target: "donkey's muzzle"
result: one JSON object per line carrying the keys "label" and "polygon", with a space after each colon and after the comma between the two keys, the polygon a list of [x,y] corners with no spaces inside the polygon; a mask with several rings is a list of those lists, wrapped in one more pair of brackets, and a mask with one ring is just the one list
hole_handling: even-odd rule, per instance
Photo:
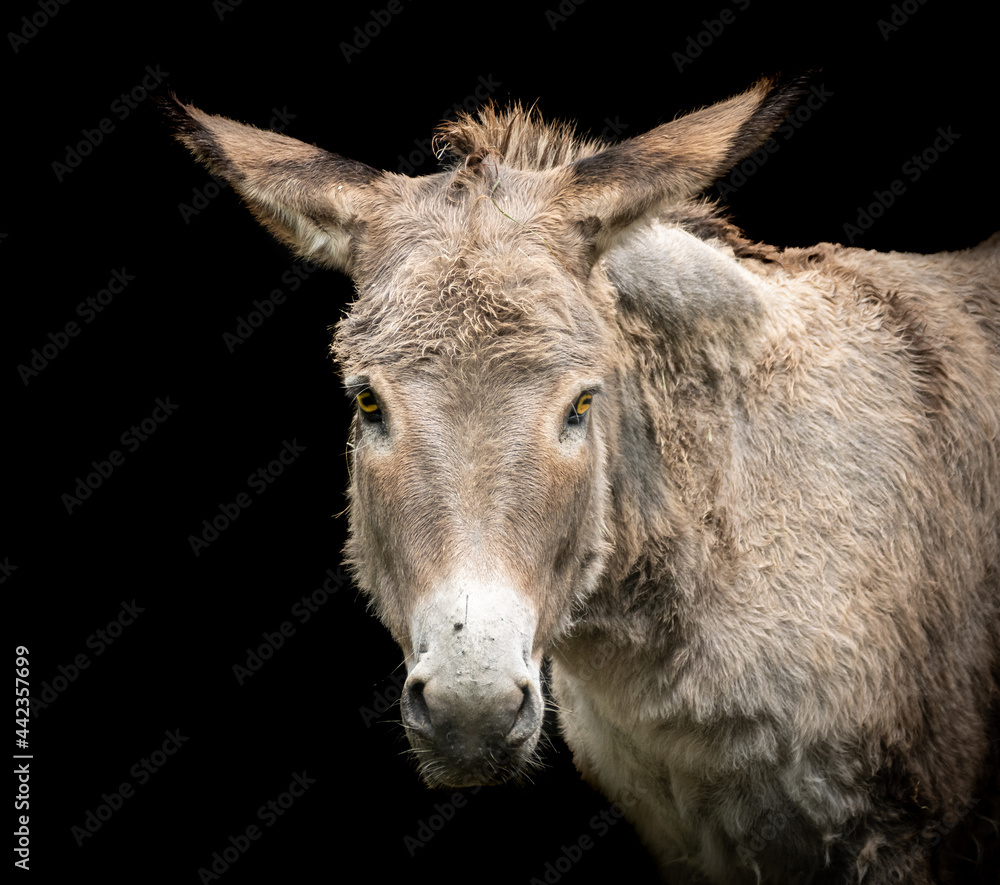
{"label": "donkey's muzzle", "polygon": [[523,753],[532,751],[541,726],[542,706],[539,690],[526,679],[519,685],[512,680],[503,687],[492,685],[471,695],[464,691],[455,691],[440,678],[425,682],[415,678],[405,684],[401,702],[403,721],[413,745],[422,761],[434,761],[428,767],[444,777],[437,778],[451,786],[467,786],[504,781],[522,766]]}
{"label": "donkey's muzzle", "polygon": [[416,651],[401,698],[402,720],[426,780],[432,785],[459,786],[498,783],[516,774],[530,758],[541,730],[543,710],[538,661],[531,658],[535,621],[534,611],[508,584],[450,581],[422,601],[411,622]]}

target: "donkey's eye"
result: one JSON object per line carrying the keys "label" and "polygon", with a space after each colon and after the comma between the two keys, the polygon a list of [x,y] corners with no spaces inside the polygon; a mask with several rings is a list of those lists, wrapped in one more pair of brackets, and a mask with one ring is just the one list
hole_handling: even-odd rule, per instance
{"label": "donkey's eye", "polygon": [[381,409],[378,402],[373,393],[369,388],[359,392],[355,398],[360,414],[364,420],[375,423],[379,423],[383,421],[383,417]]}
{"label": "donkey's eye", "polygon": [[570,425],[577,425],[582,424],[590,408],[593,396],[591,392],[583,392],[571,406],[566,418],[566,423]]}

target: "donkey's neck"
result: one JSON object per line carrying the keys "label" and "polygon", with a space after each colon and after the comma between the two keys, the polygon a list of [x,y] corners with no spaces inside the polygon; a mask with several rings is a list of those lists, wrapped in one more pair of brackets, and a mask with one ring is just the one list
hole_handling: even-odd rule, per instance
{"label": "donkey's neck", "polygon": [[[712,556],[713,508],[719,480],[717,464],[727,460],[720,452],[732,446],[738,423],[748,421],[747,404],[776,335],[774,310],[766,280],[740,263],[727,246],[707,243],[676,227],[655,222],[625,236],[605,257],[601,267],[616,292],[625,359],[617,381],[618,430],[609,468],[615,501],[614,554],[608,565],[608,587],[590,603],[590,626],[611,634],[618,630],[640,632],[655,646],[669,643],[668,635],[681,596],[698,594],[697,582],[725,580]],[[649,622],[624,624],[613,614],[623,595],[635,595],[631,618]],[[675,572],[699,578],[677,587],[669,576]],[[640,598],[657,601],[639,605]]]}

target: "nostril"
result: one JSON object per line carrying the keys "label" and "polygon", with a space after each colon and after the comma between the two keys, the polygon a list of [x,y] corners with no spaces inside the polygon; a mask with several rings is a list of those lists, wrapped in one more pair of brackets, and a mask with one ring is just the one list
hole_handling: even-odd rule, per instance
{"label": "nostril", "polygon": [[433,736],[433,727],[428,706],[424,697],[425,682],[416,680],[405,685],[401,703],[401,710],[404,723],[408,728],[413,729],[428,737]]}
{"label": "nostril", "polygon": [[539,706],[529,683],[522,686],[522,700],[511,728],[507,736],[507,741],[510,746],[519,746],[536,732],[539,722]]}

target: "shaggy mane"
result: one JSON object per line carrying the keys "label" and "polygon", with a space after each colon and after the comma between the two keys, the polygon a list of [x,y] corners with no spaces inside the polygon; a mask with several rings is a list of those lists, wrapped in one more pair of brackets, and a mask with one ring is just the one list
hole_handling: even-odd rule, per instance
{"label": "shaggy mane", "polygon": [[526,109],[518,102],[505,109],[490,101],[478,109],[475,115],[463,112],[453,121],[445,121],[436,128],[434,139],[436,150],[450,161],[445,164],[451,168],[478,163],[488,155],[495,157],[507,167],[520,170],[533,171],[551,169],[600,152],[608,144],[604,141],[579,136],[574,125],[561,120],[545,121],[535,105]]}

